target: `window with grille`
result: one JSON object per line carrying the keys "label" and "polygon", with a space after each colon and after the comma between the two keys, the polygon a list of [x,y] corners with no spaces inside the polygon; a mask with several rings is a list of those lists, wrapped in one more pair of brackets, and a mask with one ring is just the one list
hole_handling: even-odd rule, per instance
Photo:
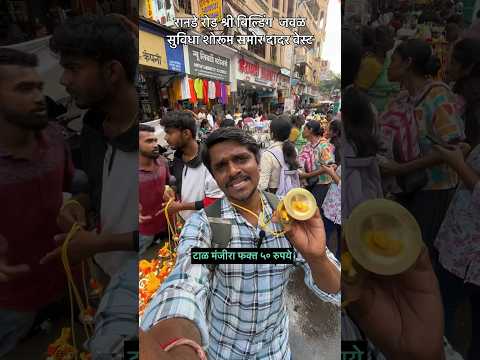
{"label": "window with grille", "polygon": [[272,63],[277,64],[278,62],[278,50],[277,46],[271,46],[271,59]]}
{"label": "window with grille", "polygon": [[178,0],[178,4],[181,9],[183,9],[186,14],[192,14],[191,3],[191,1],[189,0]]}

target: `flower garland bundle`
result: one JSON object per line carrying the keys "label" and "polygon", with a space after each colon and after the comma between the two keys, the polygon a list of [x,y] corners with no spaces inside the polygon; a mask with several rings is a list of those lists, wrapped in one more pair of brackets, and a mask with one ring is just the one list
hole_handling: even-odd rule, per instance
{"label": "flower garland bundle", "polygon": [[[84,360],[91,359],[90,354],[84,353],[79,353],[76,342],[74,318],[74,297],[81,312],[80,315],[84,328],[85,333],[88,339],[93,333],[93,318],[95,313],[94,309],[90,306],[88,299],[88,292],[85,280],[85,263],[82,261],[82,280],[85,299],[85,303],[83,300],[73,278],[68,257],[68,245],[71,240],[82,227],[75,222],[62,245],[61,254],[61,258],[67,278],[70,302],[71,322],[71,328],[62,328],[61,336],[53,343],[48,346],[47,355],[47,360],[75,360],[79,359]],[[70,343],[70,340],[73,340],[73,347]]]}
{"label": "flower garland bundle", "polygon": [[169,238],[163,247],[159,250],[156,258],[150,261],[146,260],[141,260],[139,263],[139,315],[142,316],[148,304],[161,285],[171,272],[175,264],[176,258],[176,252],[175,250],[179,240],[179,233],[182,226],[180,222],[177,222],[175,218],[171,222],[171,218],[168,213],[168,208],[173,200],[170,200],[167,204],[164,210],[167,221]]}

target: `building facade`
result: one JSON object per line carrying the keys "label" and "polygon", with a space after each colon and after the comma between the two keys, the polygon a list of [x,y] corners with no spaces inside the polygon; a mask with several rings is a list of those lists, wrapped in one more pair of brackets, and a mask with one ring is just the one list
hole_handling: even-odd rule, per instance
{"label": "building facade", "polygon": [[[293,44],[291,40],[289,45],[272,45],[263,43],[249,44],[208,45],[202,44],[194,46],[228,58],[230,67],[229,71],[230,77],[227,83],[230,90],[228,104],[234,112],[240,104],[248,109],[257,107],[269,112],[283,107],[285,99],[293,97],[297,105],[307,105],[314,102],[325,65],[321,58],[325,35],[328,0],[180,0],[176,1],[156,0],[139,0],[139,17],[175,32],[185,31],[190,35],[220,34],[227,35],[282,35],[293,36],[296,32],[300,35],[314,35],[314,40],[311,45],[298,46]],[[225,28],[220,25],[211,32],[201,26],[194,29],[179,29],[174,22],[174,18],[192,18],[195,14],[199,19],[203,13],[216,18],[231,16],[263,14],[274,19],[271,27]],[[295,29],[280,26],[278,19],[286,17],[304,17],[307,26]],[[187,54],[191,45],[184,45],[186,57],[185,62],[185,75],[191,76],[190,62]]]}

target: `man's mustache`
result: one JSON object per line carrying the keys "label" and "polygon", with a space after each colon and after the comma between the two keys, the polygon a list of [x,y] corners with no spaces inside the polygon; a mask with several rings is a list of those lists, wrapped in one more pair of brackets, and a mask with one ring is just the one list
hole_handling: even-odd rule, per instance
{"label": "man's mustache", "polygon": [[229,179],[229,180],[226,184],[227,188],[228,187],[232,186],[233,183],[239,180],[249,180],[250,178],[249,176],[244,174],[240,174],[240,175],[235,176]]}

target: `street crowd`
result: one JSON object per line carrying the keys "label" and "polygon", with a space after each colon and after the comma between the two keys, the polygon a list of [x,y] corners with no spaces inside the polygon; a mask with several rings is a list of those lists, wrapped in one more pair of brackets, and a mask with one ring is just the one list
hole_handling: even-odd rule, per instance
{"label": "street crowd", "polygon": [[[165,113],[160,122],[168,147],[175,150],[170,159],[161,156],[155,127],[140,123],[139,212],[141,252],[168,239],[168,216],[179,216],[183,226],[176,252],[176,265],[147,306],[141,318],[141,350],[146,358],[159,356],[160,348],[149,344],[159,343],[166,351],[172,338],[188,338],[192,352],[218,359],[240,359],[251,356],[263,359],[289,358],[291,352],[288,343],[288,316],[284,295],[289,275],[297,265],[305,269],[305,283],[320,299],[339,305],[339,265],[333,253],[339,255],[341,216],[340,122],[331,115],[303,109],[293,113],[233,112],[219,110],[208,113],[201,108],[195,111],[179,110]],[[232,222],[231,238],[226,237],[226,247],[293,247],[299,252],[294,266],[266,264],[220,264],[213,269],[206,265],[192,264],[189,255],[192,247],[213,247],[214,230],[206,213],[218,203],[221,217]],[[295,221],[287,237],[275,217],[271,197],[282,198],[293,188],[305,188],[313,194],[318,210],[315,216],[304,223]],[[265,134],[269,140],[262,145],[258,138]],[[168,203],[168,215],[163,211]],[[170,193],[171,186],[177,194]]]}
{"label": "street crowd", "polygon": [[[33,358],[46,354],[50,359],[69,358],[92,358],[123,356],[123,341],[138,337],[138,183],[136,175],[138,170],[138,102],[135,84],[138,61],[138,27],[122,15],[102,16],[87,15],[71,17],[56,28],[50,39],[49,48],[58,58],[62,71],[59,81],[79,108],[85,110],[80,138],[81,162],[74,164],[71,148],[65,139],[65,129],[55,115],[56,106],[48,106],[44,84],[52,80],[40,77],[37,67],[41,60],[36,55],[10,47],[0,47],[0,201],[6,210],[0,221],[0,357],[15,356]],[[26,347],[20,355],[16,352],[40,333],[48,321],[57,324],[51,333],[51,344],[42,349]],[[96,309],[83,309],[78,313],[76,299],[93,305],[94,296]],[[71,310],[71,323],[63,332],[58,326]],[[77,299],[67,292],[73,282],[79,290]],[[83,321],[87,335],[80,338],[78,329]],[[97,279],[95,289],[90,286],[91,277]],[[69,265],[68,280],[64,259]]]}
{"label": "street crowd", "polygon": [[[400,358],[402,354],[414,358],[423,354],[427,358],[453,358],[476,359],[480,357],[480,221],[479,203],[480,157],[480,36],[479,21],[466,27],[450,1],[435,1],[411,11],[411,6],[399,6],[388,10],[369,25],[348,24],[343,32],[342,53],[342,120],[349,151],[345,150],[344,178],[346,195],[342,196],[343,216],[347,218],[355,206],[369,199],[386,198],[400,203],[413,215],[420,227],[426,249],[410,272],[384,280],[372,277],[362,288],[360,295],[347,284],[342,291],[346,299],[355,293],[359,300],[346,307],[342,320],[342,339],[368,338],[377,358]],[[466,299],[470,305],[471,325],[458,334],[458,311]],[[352,164],[355,160],[364,162],[361,168]],[[355,195],[353,189],[362,189],[362,193]],[[396,329],[390,324],[403,324]]]}

